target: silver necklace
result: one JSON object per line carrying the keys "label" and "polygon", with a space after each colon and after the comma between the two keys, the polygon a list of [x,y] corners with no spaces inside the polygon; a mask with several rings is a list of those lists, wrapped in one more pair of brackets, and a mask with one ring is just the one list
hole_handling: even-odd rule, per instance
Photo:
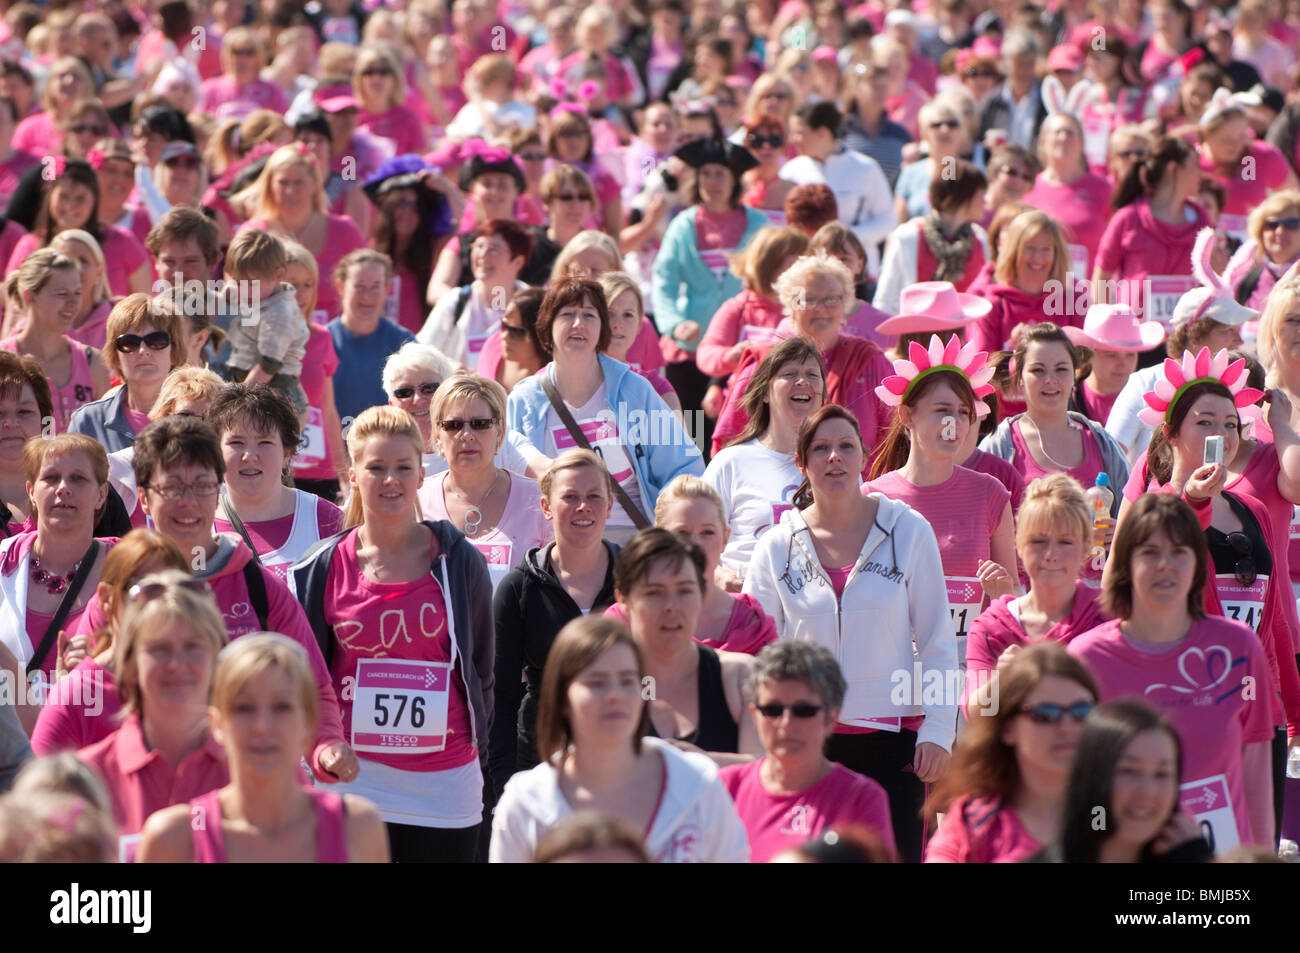
{"label": "silver necklace", "polygon": [[[1058,471],[1068,473],[1072,468],[1060,463],[1050,456],[1046,451],[1043,442],[1041,429],[1038,424],[1034,421],[1034,428],[1037,439],[1039,445],[1040,453],[1045,460]],[[1072,421],[1068,421],[1069,425],[1072,429],[1081,429]]]}
{"label": "silver necklace", "polygon": [[[471,537],[477,535],[483,516],[480,506],[485,504],[490,496],[499,480],[502,471],[498,470],[493,481],[477,505],[471,504],[465,514],[463,528],[466,535]],[[456,490],[462,499],[469,499],[462,491]]]}

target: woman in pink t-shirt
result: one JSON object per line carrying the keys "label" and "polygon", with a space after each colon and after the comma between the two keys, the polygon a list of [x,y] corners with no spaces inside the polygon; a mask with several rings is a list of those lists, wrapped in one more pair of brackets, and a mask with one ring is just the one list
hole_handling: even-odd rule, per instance
{"label": "woman in pink t-shirt", "polygon": [[257,108],[268,109],[281,115],[287,111],[289,104],[282,90],[273,83],[259,78],[259,70],[267,62],[263,43],[258,33],[249,27],[238,26],[221,36],[220,46],[223,71],[221,75],[204,81],[201,88],[202,112],[216,115],[218,119],[243,117]]}
{"label": "woman in pink t-shirt", "polygon": [[1082,281],[1088,281],[1106,221],[1101,211],[1109,207],[1113,187],[1106,178],[1088,170],[1084,149],[1083,124],[1073,115],[1059,111],[1043,122],[1038,137],[1038,155],[1044,166],[1033,187],[1023,201],[1051,215],[1067,231],[1070,267],[1075,276]]}
{"label": "woman in pink t-shirt", "polygon": [[959,660],[964,660],[966,635],[984,603],[1017,590],[1015,540],[1009,493],[995,477],[958,467],[968,430],[976,426],[977,412],[989,410],[976,396],[990,394],[992,369],[985,366],[986,355],[952,336],[945,347],[934,334],[928,352],[918,344],[911,344],[911,361],[895,361],[896,376],[883,385],[900,409],[871,467],[870,481],[861,488],[864,495],[876,492],[909,505],[923,515],[934,530],[942,557],[948,600],[958,641]]}
{"label": "woman in pink t-shirt", "polygon": [[967,643],[967,685],[976,689],[986,685],[999,664],[1029,645],[1044,642],[1068,643],[1072,638],[1101,624],[1105,617],[1097,601],[1098,591],[1079,579],[1093,548],[1093,511],[1079,483],[1067,475],[1058,473],[1036,479],[1026,488],[1024,501],[1017,515],[1016,540],[1018,557],[1029,582],[1028,592],[1018,598],[1013,594],[995,600],[974,620]]}
{"label": "woman in pink t-shirt", "polygon": [[755,660],[746,683],[749,711],[766,754],[756,761],[722,768],[718,776],[731,795],[749,838],[751,863],[765,863],[786,849],[795,848],[834,826],[861,825],[876,834],[892,855],[895,847],[887,794],[877,782],[828,759],[823,750],[834,730],[847,686],[831,651],[813,642],[783,640],[763,650]]}
{"label": "woman in pink t-shirt", "polygon": [[71,229],[60,232],[50,243],[50,247],[66,255],[79,265],[82,296],[80,310],[68,334],[69,338],[102,351],[106,346],[106,323],[114,301],[107,280],[107,264],[98,242],[90,233],[80,229]]}
{"label": "woman in pink t-shirt", "polygon": [[[212,732],[229,764],[229,784],[156,813],[144,826],[139,851],[140,862],[256,863],[277,862],[320,863],[370,862],[387,863],[390,859],[384,824],[373,804],[356,794],[339,794],[301,784],[301,752],[311,744],[317,719],[317,699],[313,675],[299,646],[280,634],[261,634],[244,637],[221,654],[212,685]],[[267,816],[279,818],[279,830],[297,832],[291,838],[263,831],[257,820]]]}
{"label": "woman in pink t-shirt", "polygon": [[1179,138],[1161,139],[1147,159],[1132,166],[1120,182],[1113,196],[1114,212],[1100,240],[1092,274],[1094,299],[1103,303],[1129,303],[1145,319],[1158,319],[1168,328],[1179,296],[1198,285],[1192,274],[1192,251],[1199,231],[1212,224],[1203,208],[1194,201],[1199,189],[1201,173],[1194,148]]}
{"label": "woman in pink t-shirt", "polygon": [[654,369],[643,368],[632,360],[632,351],[646,320],[642,293],[636,282],[623,271],[606,272],[599,279],[608,304],[610,328],[610,342],[602,353],[628,364],[650,383],[667,406],[680,416],[682,410],[681,401],[671,384]]}
{"label": "woman in pink t-shirt", "polygon": [[1117,619],[1071,641],[1068,651],[1089,666],[1100,689],[1100,700],[1137,697],[1164,714],[1177,730],[1183,749],[1179,795],[1185,808],[1209,829],[1220,852],[1239,844],[1273,845],[1274,803],[1270,764],[1274,722],[1273,679],[1259,638],[1244,624],[1206,615],[1204,595],[1211,563],[1204,530],[1192,508],[1173,494],[1147,493],[1136,502],[1117,532],[1106,579],[1105,598]]}
{"label": "woman in pink t-shirt", "polygon": [[[1121,699],[1098,706],[1090,713],[1079,736],[1075,765],[1071,772],[1061,844],[1042,853],[1035,860],[1057,860],[1067,863],[1134,863],[1139,862],[1196,863],[1209,861],[1215,853],[1205,837],[1206,823],[1199,824],[1187,811],[1188,805],[1207,804],[1212,788],[1180,802],[1177,772],[1186,759],[1186,746],[1168,719],[1137,699]],[[1095,823],[1101,811],[1112,821],[1103,825]]]}
{"label": "woman in pink t-shirt", "polygon": [[227,783],[229,776],[225,755],[209,731],[208,705],[217,656],[227,641],[221,613],[206,585],[177,569],[145,577],[133,587],[114,652],[125,718],[118,730],[78,752],[78,758],[94,770],[109,791],[119,836],[119,858],[132,860],[140,832],[150,815],[172,804],[182,803]]}
{"label": "woman in pink t-shirt", "polygon": [[343,514],[336,505],[312,493],[283,484],[294,451],[301,445],[301,430],[297,412],[282,394],[268,386],[233,383],[222,390],[208,408],[205,418],[219,437],[225,468],[225,490],[213,525],[217,533],[233,532],[243,537],[263,565],[285,581],[290,567],[321,542],[343,529]]}
{"label": "woman in pink t-shirt", "polygon": [[428,519],[449,520],[484,557],[494,589],[530,550],[547,545],[555,536],[538,503],[541,494],[536,482],[497,466],[495,459],[506,437],[506,393],[499,383],[462,371],[441,382],[429,408],[434,450],[447,463],[446,471],[427,477],[418,494],[422,511]]}
{"label": "woman in pink t-shirt", "polygon": [[384,46],[365,46],[360,50],[353,68],[353,92],[360,110],[357,121],[358,128],[368,130],[374,136],[388,140],[394,145],[396,155],[422,154],[428,150],[429,142],[428,134],[420,117],[403,104],[406,100],[406,83],[397,56]]}
{"label": "woman in pink t-shirt", "polygon": [[492,681],[491,584],[485,561],[450,523],[417,520],[417,491],[423,477],[423,439],[412,417],[398,408],[377,405],[361,413],[346,437],[352,463],[345,532],[329,540],[293,570],[293,582],[317,636],[326,646],[326,659],[340,703],[344,730],[365,767],[345,790],[373,801],[388,819],[390,845],[396,861],[472,862],[483,812],[481,759],[492,709],[483,689]]}
{"label": "woman in pink t-shirt", "polygon": [[742,277],[744,291],[726,301],[712,318],[696,350],[696,363],[701,371],[715,377],[727,377],[736,370],[752,339],[756,344],[775,342],[776,330],[784,316],[784,310],[774,288],[775,281],[808,247],[808,239],[802,233],[787,227],[773,225],[758,230],[732,263],[733,270]]}
{"label": "woman in pink t-shirt", "polygon": [[78,265],[72,259],[53,249],[39,249],[28,256],[17,271],[10,274],[5,284],[7,294],[21,299],[27,322],[16,336],[0,341],[0,349],[20,354],[30,354],[40,361],[50,387],[54,409],[53,432],[64,432],[74,410],[100,397],[109,387],[110,375],[99,350],[74,340],[68,336],[81,305],[81,285]]}
{"label": "woman in pink t-shirt", "polygon": [[1280,189],[1295,189],[1300,183],[1288,159],[1276,148],[1264,142],[1252,139],[1245,107],[1217,95],[1202,115],[1198,126],[1200,169],[1217,179],[1227,191],[1227,200],[1216,224],[1227,236],[1243,241],[1248,237],[1246,225],[1249,213],[1271,193]]}
{"label": "woman in pink t-shirt", "polygon": [[[693,637],[697,643],[726,652],[754,655],[778,637],[774,622],[754,597],[748,594],[728,592],[717,583],[715,575],[729,532],[722,500],[717,491],[699,477],[680,475],[668,484],[660,494],[655,513],[656,524],[691,539],[706,555],[704,599]],[[626,622],[628,617],[622,606],[616,603],[605,613]]]}
{"label": "woman in pink t-shirt", "polygon": [[41,110],[20,120],[12,134],[11,147],[39,156],[60,155],[63,136],[62,125],[76,103],[94,95],[94,81],[85,64],[77,56],[62,56],[51,64],[41,101]]}
{"label": "woman in pink t-shirt", "polygon": [[122,699],[117,687],[113,640],[120,628],[131,585],[139,578],[171,568],[189,572],[189,560],[171,540],[151,528],[131,531],[108,552],[94,597],[105,624],[97,631],[87,633],[83,625],[67,641],[61,663],[71,670],[57,682],[50,697],[40,710],[31,739],[34,753],[42,756],[65,750],[77,750],[103,739],[118,728]]}
{"label": "woman in pink t-shirt", "polygon": [[992,312],[970,326],[966,339],[976,342],[979,349],[991,353],[1012,347],[1013,330],[1021,324],[1032,325],[1050,321],[1061,326],[1081,326],[1089,303],[1089,290],[1071,271],[1068,245],[1060,225],[1045,212],[1032,209],[1019,213],[1006,227],[998,238],[998,252],[991,283],[979,293],[992,304]]}
{"label": "woman in pink t-shirt", "polygon": [[944,812],[944,820],[926,847],[926,863],[1004,863],[1024,860],[1058,839],[1071,764],[1084,718],[1099,698],[1096,684],[1087,669],[1055,643],[1047,642],[1026,648],[999,666],[997,680],[967,678],[972,691],[971,716],[948,773],[931,796],[929,806]]}
{"label": "woman in pink t-shirt", "polygon": [[321,279],[318,284],[316,308],[325,312],[326,321],[335,317],[341,309],[338,292],[332,277],[334,268],[348,253],[366,247],[365,236],[351,218],[327,213],[323,183],[328,171],[319,169],[314,154],[303,144],[290,144],[279,148],[268,158],[261,174],[251,190],[259,197],[252,216],[241,228],[264,229],[283,238],[294,239],[305,247],[316,259]]}

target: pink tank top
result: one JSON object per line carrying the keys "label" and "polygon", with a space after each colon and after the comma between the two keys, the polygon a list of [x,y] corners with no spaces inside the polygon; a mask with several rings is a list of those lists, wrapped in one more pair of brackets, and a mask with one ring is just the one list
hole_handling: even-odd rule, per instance
{"label": "pink tank top", "polygon": [[[336,794],[309,787],[304,789],[314,802],[317,824],[317,844],[316,863],[347,863],[346,807],[342,797]],[[192,817],[204,817],[205,823],[191,825],[194,863],[229,863],[221,830],[219,790],[208,793],[190,802]]]}
{"label": "pink tank top", "polygon": [[[1097,476],[1105,467],[1099,446],[1090,431],[1085,428],[1081,430],[1083,443],[1084,457],[1081,463],[1065,472],[1080,482],[1085,488],[1093,486]],[[1019,419],[1010,424],[1015,456],[1012,462],[1014,467],[1020,471],[1027,484],[1038,477],[1049,475],[1057,470],[1043,468],[1034,458],[1028,449],[1021,430]]]}
{"label": "pink tank top", "polygon": [[[67,382],[63,387],[58,387],[48,378],[53,404],[56,432],[65,433],[71,415],[76,409],[95,399],[94,389],[86,346],[64,334],[63,338],[71,349],[71,373]],[[0,349],[18,354],[17,338],[13,337],[0,342]]]}

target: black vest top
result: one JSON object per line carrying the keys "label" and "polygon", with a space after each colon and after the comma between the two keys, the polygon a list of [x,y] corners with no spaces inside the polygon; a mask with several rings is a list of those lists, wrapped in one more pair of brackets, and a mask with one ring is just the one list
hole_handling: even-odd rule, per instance
{"label": "black vest top", "polygon": [[[697,643],[696,647],[699,655],[697,682],[698,702],[698,718],[695,730],[689,734],[675,739],[695,745],[707,752],[737,753],[738,749],[738,726],[728,707],[722,676],[721,662],[716,651],[710,647]],[[652,724],[650,734],[659,737]]]}

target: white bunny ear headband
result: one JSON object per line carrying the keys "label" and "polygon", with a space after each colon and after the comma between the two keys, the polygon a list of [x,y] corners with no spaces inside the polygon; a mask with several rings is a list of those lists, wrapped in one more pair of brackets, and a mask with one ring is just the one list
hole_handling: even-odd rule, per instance
{"label": "white bunny ear headband", "polygon": [[1065,113],[1081,118],[1083,110],[1088,100],[1093,84],[1090,79],[1080,79],[1067,93],[1064,86],[1057,77],[1049,75],[1042,81],[1041,90],[1043,101],[1050,114]]}
{"label": "white bunny ear headband", "polygon": [[1259,96],[1253,93],[1233,93],[1221,86],[1213,95],[1209,103],[1204,110],[1198,122],[1198,126],[1205,126],[1225,113],[1234,110],[1244,110],[1249,106],[1256,106],[1261,105],[1262,101]]}

